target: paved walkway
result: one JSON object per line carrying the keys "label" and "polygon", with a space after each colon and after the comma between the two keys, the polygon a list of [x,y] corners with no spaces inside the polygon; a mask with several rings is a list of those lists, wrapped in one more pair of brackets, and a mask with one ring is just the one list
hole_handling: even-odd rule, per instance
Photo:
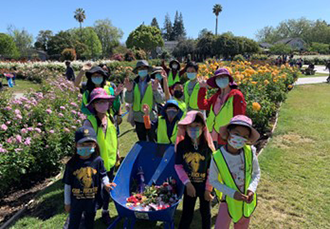
{"label": "paved walkway", "polygon": [[[323,77],[324,76],[320,77],[316,77],[300,78],[298,80],[295,84],[296,85],[315,84],[326,83],[327,76]],[[316,65],[315,68],[316,72],[319,73],[327,73],[328,75],[329,71],[324,69],[326,68],[325,67],[321,65]],[[305,68],[309,67],[306,65],[304,65]]]}
{"label": "paved walkway", "polygon": [[[315,65],[314,70],[316,70],[317,73],[324,73],[328,74],[329,72],[328,68],[327,70],[326,70],[324,65]],[[308,65],[303,65],[303,67],[308,68]]]}

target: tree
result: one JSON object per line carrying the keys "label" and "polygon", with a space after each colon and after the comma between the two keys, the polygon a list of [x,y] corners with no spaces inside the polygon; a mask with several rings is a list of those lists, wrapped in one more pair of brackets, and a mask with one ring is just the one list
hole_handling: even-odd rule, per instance
{"label": "tree", "polygon": [[186,34],[183,21],[182,13],[181,12],[179,16],[179,14],[177,10],[176,12],[175,19],[173,25],[172,34],[171,39],[174,40],[180,40],[185,39]]}
{"label": "tree", "polygon": [[205,28],[201,30],[198,35],[198,39],[200,39],[209,34],[213,34],[211,30],[210,32],[209,30]]}
{"label": "tree", "polygon": [[24,57],[28,56],[28,52],[30,48],[31,50],[33,39],[33,38],[32,34],[29,34],[27,30],[23,29],[21,30],[17,29],[13,26],[9,26],[8,29],[9,35],[11,35],[18,49],[21,56]]}
{"label": "tree", "polygon": [[329,53],[330,49],[329,51],[330,46],[327,44],[320,43],[314,42],[312,42],[312,44],[310,48],[311,51],[316,52],[320,54],[329,54]]}
{"label": "tree", "polygon": [[69,32],[71,32],[73,36],[75,41],[73,45],[74,45],[77,55],[78,59],[90,59],[99,58],[102,54],[102,46],[101,42],[96,33],[92,27],[86,27],[81,30],[75,29],[73,29]]}
{"label": "tree", "polygon": [[74,13],[74,18],[78,21],[80,25],[80,29],[82,29],[82,24],[86,18],[86,17],[84,9],[80,8],[78,8]]}
{"label": "tree", "polygon": [[222,11],[222,6],[219,4],[215,4],[213,7],[213,12],[216,16],[216,22],[215,35],[217,35],[218,29],[218,17],[219,15]]}
{"label": "tree", "polygon": [[172,24],[169,14],[167,13],[165,17],[164,26],[162,30],[162,35],[164,40],[165,39],[167,41],[171,41],[173,40],[172,36],[173,34],[172,30],[173,32]]}
{"label": "tree", "polygon": [[172,53],[176,58],[184,57],[190,54],[194,54],[196,50],[196,44],[195,40],[191,39],[186,39],[188,40],[183,40],[178,43],[178,44],[174,49]]}
{"label": "tree", "polygon": [[160,29],[157,19],[155,17],[152,19],[151,26],[157,27],[156,28]]}
{"label": "tree", "polygon": [[102,45],[102,56],[105,57],[110,57],[113,53],[113,49],[118,46],[123,35],[123,31],[120,29],[112,25],[111,21],[108,19],[104,19],[106,20],[97,20],[94,24],[94,29]]}
{"label": "tree", "polygon": [[12,58],[14,59],[18,58],[20,54],[12,37],[6,34],[2,33],[0,33],[0,57],[8,58]]}
{"label": "tree", "polygon": [[40,30],[35,43],[34,45],[36,49],[40,49],[47,52],[48,50],[48,43],[50,39],[53,35],[53,32],[49,30]]}
{"label": "tree", "polygon": [[198,38],[196,47],[198,54],[200,54],[204,60],[205,58],[210,57],[213,55],[212,45],[213,41],[214,43],[215,37],[212,32],[204,30],[202,35],[200,32],[199,40]]}
{"label": "tree", "polygon": [[60,32],[51,37],[48,42],[48,54],[51,55],[60,55],[64,49],[69,48],[75,48],[76,44],[75,40],[72,34],[68,31],[60,31]]}
{"label": "tree", "polygon": [[292,51],[291,47],[288,45],[280,43],[281,44],[276,44],[271,47],[270,49],[270,53],[280,55],[286,54],[290,54]]}
{"label": "tree", "polygon": [[141,49],[149,53],[157,47],[163,47],[164,45],[164,41],[161,35],[161,31],[155,27],[153,26],[140,25],[140,26],[130,33],[126,42],[126,47],[131,48]]}

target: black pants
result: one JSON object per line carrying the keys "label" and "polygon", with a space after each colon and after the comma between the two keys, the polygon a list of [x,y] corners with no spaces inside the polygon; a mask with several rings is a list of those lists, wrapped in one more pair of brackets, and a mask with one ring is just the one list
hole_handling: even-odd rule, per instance
{"label": "black pants", "polygon": [[69,229],[79,229],[80,223],[82,217],[83,211],[84,213],[84,218],[85,228],[88,229],[93,229],[94,227],[94,220],[96,212],[93,210],[96,210],[92,207],[91,209],[87,209],[81,208],[71,209],[70,212]]}
{"label": "black pants", "polygon": [[[108,210],[109,206],[110,199],[110,195],[103,186],[103,191],[102,189],[103,195],[103,204],[102,206],[103,210]],[[113,166],[109,172],[107,172],[107,176],[108,176],[110,182],[112,182],[112,181],[114,177],[114,173],[115,165],[114,168]]]}
{"label": "black pants", "polygon": [[[203,184],[195,183],[191,183],[194,185],[196,192],[196,197],[192,197],[188,196],[186,190],[185,191],[183,201],[183,209],[181,218],[179,226],[179,229],[189,229],[193,218],[195,205],[196,203],[197,198],[199,198],[200,204],[200,211],[202,219],[202,228],[205,229],[210,229],[211,227],[211,215],[210,202],[205,200],[204,196],[205,190],[205,183]],[[195,225],[193,228],[197,228]]]}
{"label": "black pants", "polygon": [[137,136],[138,136],[139,141],[144,141],[155,142],[155,134],[150,129],[150,131],[146,129],[144,123],[136,122],[135,123]]}

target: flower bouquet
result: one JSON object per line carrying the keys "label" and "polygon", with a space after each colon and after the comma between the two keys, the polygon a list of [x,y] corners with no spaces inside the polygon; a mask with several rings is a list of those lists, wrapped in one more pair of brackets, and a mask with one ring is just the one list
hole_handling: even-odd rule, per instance
{"label": "flower bouquet", "polygon": [[130,197],[126,199],[127,201],[126,205],[129,209],[139,211],[153,211],[162,210],[167,208],[176,203],[178,200],[176,184],[176,180],[169,177],[163,184],[159,186],[158,185],[146,186],[142,193],[133,193]]}

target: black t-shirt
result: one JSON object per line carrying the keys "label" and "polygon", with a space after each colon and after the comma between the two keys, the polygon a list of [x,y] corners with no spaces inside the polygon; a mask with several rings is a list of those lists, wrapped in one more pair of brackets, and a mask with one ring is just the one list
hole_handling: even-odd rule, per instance
{"label": "black t-shirt", "polygon": [[197,150],[194,147],[190,138],[186,133],[185,139],[179,143],[177,147],[176,158],[176,164],[182,164],[184,169],[186,172],[189,178],[192,183],[205,183],[207,178],[207,171],[210,165],[212,153],[212,151],[209,147],[204,138],[201,138],[201,140]]}
{"label": "black t-shirt", "polygon": [[95,157],[91,157],[88,159],[83,160],[78,157],[74,157],[67,163],[63,179],[63,183],[71,186],[71,205],[76,205],[79,201],[76,200],[84,200],[90,202],[91,204],[95,203],[95,199],[99,199],[101,187],[102,179],[107,174],[104,167],[104,163],[100,156]]}

